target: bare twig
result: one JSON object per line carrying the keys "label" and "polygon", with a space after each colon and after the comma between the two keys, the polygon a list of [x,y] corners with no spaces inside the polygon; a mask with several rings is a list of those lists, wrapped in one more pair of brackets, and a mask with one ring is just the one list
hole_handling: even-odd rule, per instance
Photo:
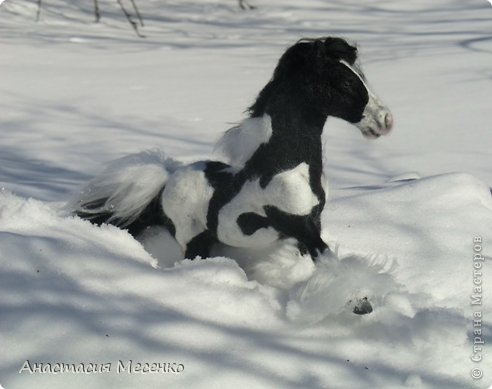
{"label": "bare twig", "polygon": [[237,0],[239,1],[239,5],[242,10],[252,10],[256,8],[256,7],[248,3],[247,0]]}
{"label": "bare twig", "polygon": [[100,11],[98,3],[98,0],[94,0],[94,7],[95,17],[95,21],[97,24],[100,20]]}
{"label": "bare twig", "polygon": [[132,5],[135,12],[139,20],[141,26],[143,27],[144,25],[143,19],[138,9],[134,0],[131,0]]}
{"label": "bare twig", "polygon": [[142,37],[146,37],[140,33],[138,29],[138,25],[132,18],[130,14],[125,8],[121,0],[117,0],[117,1],[121,8],[128,21],[138,36],[144,38]]}
{"label": "bare twig", "polygon": [[[143,38],[145,36],[141,34],[138,28],[138,23],[133,20],[131,15],[125,8],[121,0],[117,0],[118,3],[122,11],[130,24],[138,36]],[[130,0],[133,8],[141,26],[143,27],[144,25],[143,19],[136,4],[135,0]],[[95,23],[99,22],[101,17],[100,11],[99,4],[98,0],[94,0],[94,5]],[[42,0],[37,0],[37,12],[36,21],[39,21],[41,12],[42,4]]]}
{"label": "bare twig", "polygon": [[37,12],[36,21],[38,22],[40,18],[41,8],[42,4],[42,0],[38,0],[37,6],[38,4]]}

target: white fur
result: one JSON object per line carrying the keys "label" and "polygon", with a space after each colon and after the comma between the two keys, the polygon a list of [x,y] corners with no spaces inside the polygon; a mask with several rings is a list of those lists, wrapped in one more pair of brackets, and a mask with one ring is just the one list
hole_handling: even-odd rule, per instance
{"label": "white fur", "polygon": [[278,232],[271,227],[260,229],[250,236],[244,235],[237,223],[237,219],[241,214],[251,212],[265,216],[263,206],[272,205],[287,213],[295,215],[308,215],[312,208],[319,203],[318,199],[311,189],[309,182],[309,166],[305,163],[301,163],[296,167],[274,176],[265,189],[261,188],[259,178],[245,183],[238,194],[219,211],[218,239],[226,244],[238,247],[254,247],[265,246],[275,241],[279,238]]}
{"label": "white fur", "polygon": [[263,190],[259,184],[259,179],[254,180],[246,182],[236,196],[219,211],[219,219],[217,233],[218,239],[222,242],[229,245],[239,247],[261,247],[269,244],[278,239],[279,235],[277,231],[271,227],[260,229],[248,237],[244,234],[237,223],[237,219],[242,213],[249,212],[253,212],[266,217],[263,208],[265,204]]}
{"label": "white fur", "polygon": [[369,100],[364,110],[362,120],[355,124],[356,127],[360,129],[364,136],[370,138],[374,138],[382,135],[386,135],[391,130],[393,119],[390,111],[369,87],[364,79],[356,69],[345,61],[340,59],[340,62],[347,67],[361,80],[367,91],[369,96]]}
{"label": "white fur", "polygon": [[[139,153],[129,155],[111,162],[100,174],[83,186],[79,192],[68,204],[68,208],[77,212],[92,213],[96,215],[100,213],[114,212],[108,222],[116,221],[121,226],[125,226],[133,222],[163,187],[169,177],[182,163],[168,158],[160,150],[150,150]],[[101,206],[91,209],[84,208],[82,204],[91,204],[89,203],[107,199]]]}
{"label": "white fur", "polygon": [[219,244],[215,245],[211,252],[215,256],[222,256],[233,258],[246,273],[249,279],[255,280],[265,285],[271,286],[283,291],[288,291],[294,286],[306,281],[312,276],[315,269],[315,265],[310,255],[302,255],[299,251],[296,240],[292,238],[289,239],[279,240],[265,247],[238,248]]}
{"label": "white fur", "polygon": [[261,117],[249,118],[242,121],[241,124],[226,131],[217,143],[215,149],[218,154],[224,157],[226,162],[235,167],[242,167],[251,157],[261,144],[268,142],[272,134],[271,117],[265,114]]}
{"label": "white fur", "polygon": [[205,162],[198,162],[178,169],[169,179],[161,197],[162,205],[164,212],[173,222],[176,228],[176,239],[184,249],[189,241],[197,235],[206,230],[208,206],[213,193],[213,187],[210,186],[204,172],[205,166]]}
{"label": "white fur", "polygon": [[317,205],[319,201],[317,197],[313,192],[310,185],[309,165],[303,162],[293,169],[285,171],[274,176],[270,182],[264,190],[264,197],[265,205],[272,204],[284,212],[295,215],[308,215],[311,211],[313,207]]}

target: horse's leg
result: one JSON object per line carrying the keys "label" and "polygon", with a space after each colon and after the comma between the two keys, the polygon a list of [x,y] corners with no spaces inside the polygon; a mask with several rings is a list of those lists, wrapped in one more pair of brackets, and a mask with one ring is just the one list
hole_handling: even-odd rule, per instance
{"label": "horse's leg", "polygon": [[301,251],[303,247],[307,250],[314,260],[329,247],[322,239],[320,235],[320,230],[315,219],[309,215],[294,215],[284,212],[273,206],[266,206],[264,207],[267,217],[271,220],[270,224],[279,232],[287,236],[296,238],[301,243],[300,247]]}
{"label": "horse's leg", "polygon": [[290,214],[283,212],[277,208],[272,206],[264,206],[266,216],[262,216],[255,213],[245,213],[239,216],[237,222],[242,231],[246,235],[251,235],[261,228],[272,227],[286,237],[292,237],[298,240],[301,253],[305,253],[309,252],[313,259],[317,258],[319,254],[324,252],[328,247],[326,243],[321,239],[320,232],[316,219],[311,217],[311,215],[303,216]]}
{"label": "horse's leg", "polygon": [[197,257],[204,259],[210,256],[210,250],[212,245],[217,242],[216,238],[207,230],[206,230],[199,234],[194,237],[187,243],[185,253],[185,258],[194,260]]}

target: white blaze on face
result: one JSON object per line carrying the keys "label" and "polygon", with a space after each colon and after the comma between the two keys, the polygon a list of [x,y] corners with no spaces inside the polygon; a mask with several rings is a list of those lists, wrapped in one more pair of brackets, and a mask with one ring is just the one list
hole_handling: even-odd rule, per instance
{"label": "white blaze on face", "polygon": [[371,90],[362,76],[356,69],[356,65],[352,66],[344,60],[340,60],[340,62],[347,67],[361,80],[367,91],[369,99],[367,104],[364,110],[362,119],[354,125],[368,138],[378,138],[379,136],[388,134],[393,126],[393,118],[391,112]]}

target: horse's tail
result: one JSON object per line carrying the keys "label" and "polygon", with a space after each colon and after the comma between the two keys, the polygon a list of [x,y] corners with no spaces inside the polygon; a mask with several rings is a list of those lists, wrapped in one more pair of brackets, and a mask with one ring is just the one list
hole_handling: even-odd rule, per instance
{"label": "horse's tail", "polygon": [[110,162],[102,172],[82,187],[78,193],[68,202],[67,206],[70,212],[80,217],[91,221],[96,224],[109,223],[127,229],[132,235],[136,235],[147,226],[158,224],[165,224],[167,218],[162,211],[160,203],[160,195],[170,175],[182,164],[166,156],[158,150],[150,150],[135,154],[132,154]]}

